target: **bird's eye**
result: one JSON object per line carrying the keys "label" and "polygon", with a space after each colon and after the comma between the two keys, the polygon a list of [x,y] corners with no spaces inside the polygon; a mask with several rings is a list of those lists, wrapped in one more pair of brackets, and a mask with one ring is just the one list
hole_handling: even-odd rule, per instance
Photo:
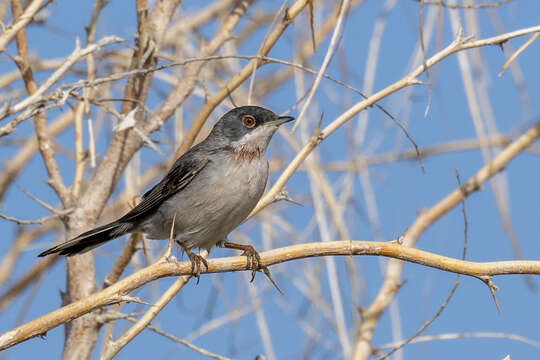
{"label": "bird's eye", "polygon": [[253,128],[256,124],[256,119],[251,115],[244,115],[242,119],[244,126],[248,128]]}

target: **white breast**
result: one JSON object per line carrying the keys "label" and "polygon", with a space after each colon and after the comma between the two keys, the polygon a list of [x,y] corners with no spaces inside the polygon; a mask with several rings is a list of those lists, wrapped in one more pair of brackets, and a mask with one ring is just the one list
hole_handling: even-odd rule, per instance
{"label": "white breast", "polygon": [[243,221],[256,205],[264,192],[268,175],[268,163],[263,153],[251,159],[239,159],[229,154],[212,161],[193,180],[187,187],[163,203],[157,213],[144,226],[145,230],[151,238],[168,238],[170,231],[172,218],[176,212],[175,231],[175,239],[186,244],[189,248],[198,247],[209,250],[218,242],[226,239],[227,235]]}

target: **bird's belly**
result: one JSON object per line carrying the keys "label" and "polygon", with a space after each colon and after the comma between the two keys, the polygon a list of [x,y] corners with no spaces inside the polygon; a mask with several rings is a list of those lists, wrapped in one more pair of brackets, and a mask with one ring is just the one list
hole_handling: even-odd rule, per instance
{"label": "bird's belly", "polygon": [[163,203],[156,214],[150,219],[151,225],[146,232],[150,238],[168,238],[171,230],[172,219],[176,213],[174,235],[175,239],[183,243],[189,248],[197,247],[209,250],[218,242],[225,239],[230,232],[240,224],[255,206],[265,190],[268,173],[268,164],[264,155],[249,162],[237,162],[233,159],[225,159],[230,162],[227,167],[222,165],[205,168],[186,188],[174,195]]}

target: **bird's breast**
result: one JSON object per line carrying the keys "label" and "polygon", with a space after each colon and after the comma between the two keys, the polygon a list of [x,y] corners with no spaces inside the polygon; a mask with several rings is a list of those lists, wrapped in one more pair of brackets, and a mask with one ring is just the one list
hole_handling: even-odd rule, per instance
{"label": "bird's breast", "polygon": [[217,190],[221,189],[221,193],[226,195],[231,200],[231,204],[238,206],[254,207],[265,189],[268,175],[268,163],[264,155],[256,155],[244,153],[240,155],[232,155],[228,160],[229,165],[224,168],[223,175],[216,178],[216,184]]}
{"label": "bird's breast", "polygon": [[185,242],[188,247],[195,247],[210,248],[222,240],[244,220],[254,208],[265,190],[268,174],[268,162],[263,154],[250,158],[240,159],[232,153],[219,159],[212,160],[192,181],[186,188],[174,195],[163,204],[163,210],[168,213],[176,213],[175,231],[177,240]]}

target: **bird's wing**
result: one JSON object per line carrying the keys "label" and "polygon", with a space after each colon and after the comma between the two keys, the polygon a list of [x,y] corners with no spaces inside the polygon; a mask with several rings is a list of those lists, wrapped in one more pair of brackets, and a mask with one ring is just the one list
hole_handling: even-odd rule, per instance
{"label": "bird's wing", "polygon": [[179,191],[183,190],[210,161],[207,159],[198,159],[184,155],[176,161],[172,168],[162,180],[152,188],[144,194],[142,202],[117,221],[123,222],[136,220],[141,218],[148,214],[155,209],[170,197]]}

